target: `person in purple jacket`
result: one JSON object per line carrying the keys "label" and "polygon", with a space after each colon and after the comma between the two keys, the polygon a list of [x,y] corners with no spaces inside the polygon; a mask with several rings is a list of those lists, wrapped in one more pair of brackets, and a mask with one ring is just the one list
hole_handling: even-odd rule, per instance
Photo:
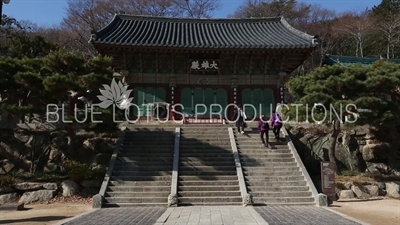
{"label": "person in purple jacket", "polygon": [[[267,119],[264,115],[260,115],[260,117],[258,123],[258,129],[260,133],[260,137],[263,145],[266,147],[268,147],[269,141],[268,134],[270,125],[269,124],[268,117]],[[264,136],[265,134],[265,138],[264,140]]]}
{"label": "person in purple jacket", "polygon": [[282,119],[280,115],[274,110],[271,117],[271,124],[273,128],[273,132],[275,136],[276,140],[276,141],[280,141],[279,134],[280,134],[280,130],[282,127]]}

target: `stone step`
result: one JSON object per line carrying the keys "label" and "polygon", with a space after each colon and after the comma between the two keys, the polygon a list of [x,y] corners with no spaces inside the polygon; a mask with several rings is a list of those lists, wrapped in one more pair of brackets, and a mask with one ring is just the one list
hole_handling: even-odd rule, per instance
{"label": "stone step", "polygon": [[314,203],[315,205],[315,199],[312,197],[280,197],[276,198],[272,197],[253,197],[253,202],[256,204],[260,204],[258,203],[265,204],[273,204],[296,203],[296,204],[303,203]]}
{"label": "stone step", "polygon": [[233,153],[228,151],[225,153],[218,153],[220,152],[212,153],[204,153],[186,152],[180,152],[179,154],[181,158],[188,157],[199,157],[197,158],[203,160],[203,158],[216,158],[225,157],[229,157],[233,158]]}
{"label": "stone step", "polygon": [[[294,167],[298,167],[298,166],[296,162],[281,162],[271,161],[267,163],[263,166],[261,167],[272,168],[278,168],[280,169],[282,167],[287,168]],[[266,162],[264,161],[268,159],[259,159],[259,161],[253,161],[245,160],[241,160],[241,163],[245,170],[251,170],[253,171],[258,168],[254,168],[254,166],[260,166],[260,162]]]}
{"label": "stone step", "polygon": [[194,171],[179,171],[178,175],[179,174],[181,176],[207,176],[214,177],[214,179],[217,179],[216,176],[232,176],[237,175],[237,174],[236,170],[224,171],[198,171],[192,170]]}
{"label": "stone step", "polygon": [[133,164],[128,162],[119,162],[118,165],[123,165],[129,165],[132,171],[137,172],[146,171],[171,171],[172,169],[172,164],[167,166],[162,165],[154,166],[143,166],[131,165]]}
{"label": "stone step", "polygon": [[259,171],[245,171],[243,172],[244,176],[250,176],[248,177],[259,176],[269,177],[274,176],[301,176],[303,175],[301,171],[300,170],[286,171],[265,171],[261,170]]}
{"label": "stone step", "polygon": [[133,142],[135,142],[145,140],[150,140],[148,141],[154,140],[166,142],[174,142],[175,138],[175,134],[172,134],[168,136],[159,135],[151,134],[150,135],[148,134],[140,135],[136,134],[134,135],[129,135],[124,137],[124,141]]}
{"label": "stone step", "polygon": [[107,190],[114,192],[169,192],[171,191],[171,187],[169,186],[153,186],[149,187],[131,186],[108,186],[108,188]]}
{"label": "stone step", "polygon": [[143,161],[136,157],[117,157],[118,161],[122,162],[131,163],[134,167],[134,165],[138,166],[142,166],[159,165],[166,165],[171,164],[172,166],[173,160],[168,161],[164,161],[160,162],[159,160],[143,160]]}
{"label": "stone step", "polygon": [[274,151],[279,150],[288,150],[291,152],[288,146],[286,145],[281,145],[279,144],[277,145],[274,143],[269,142],[269,143],[268,147],[264,146],[265,145],[260,142],[256,143],[252,145],[247,145],[243,147],[241,144],[237,145],[237,149],[240,151],[249,152],[257,150],[261,151],[264,150]]}
{"label": "stone step", "polygon": [[200,140],[196,140],[197,141],[181,141],[180,140],[179,145],[181,149],[186,148],[184,149],[191,148],[189,149],[204,148],[213,147],[213,148],[217,147],[222,148],[231,148],[231,141],[210,142]]}
{"label": "stone step", "polygon": [[205,163],[202,161],[184,161],[179,163],[179,167],[184,166],[193,166],[191,167],[198,166],[204,166],[206,165],[215,167],[224,166],[235,166],[235,163],[233,157],[232,159],[225,161],[216,161]]}
{"label": "stone step", "polygon": [[190,133],[190,134],[182,132],[181,135],[181,140],[184,139],[200,139],[204,140],[204,139],[221,138],[229,138],[229,134],[227,133],[212,133],[204,134],[194,133]]}
{"label": "stone step", "polygon": [[273,163],[284,163],[284,165],[291,165],[295,164],[297,165],[296,159],[294,158],[288,158],[272,157],[263,155],[259,155],[257,156],[247,156],[250,158],[243,157],[242,156],[240,160],[241,162],[243,158],[243,163],[256,163],[259,165],[261,164],[259,163],[264,163],[266,165],[273,165]]}
{"label": "stone step", "polygon": [[157,149],[165,151],[170,150],[170,151],[174,149],[174,144],[167,145],[163,143],[159,143],[161,144],[138,144],[122,145],[121,148],[122,149],[127,151],[132,150],[140,151],[141,150],[148,150]]}
{"label": "stone step", "polygon": [[254,167],[243,166],[243,163],[242,166],[243,173],[248,172],[256,172],[254,173],[263,172],[278,172],[295,171],[299,171],[299,167],[293,166],[292,167],[278,166],[267,167],[267,166],[262,167],[255,165],[254,166]]}
{"label": "stone step", "polygon": [[153,158],[162,157],[173,157],[173,152],[169,153],[158,153],[157,155],[153,156],[150,154],[146,152],[121,152],[120,155],[122,157],[155,157]]}
{"label": "stone step", "polygon": [[248,187],[249,186],[256,186],[273,187],[290,186],[305,186],[307,185],[306,181],[266,181],[256,180],[254,181],[245,181]]}
{"label": "stone step", "polygon": [[241,195],[239,188],[235,191],[200,191],[202,192],[196,191],[184,191],[178,192],[178,197],[184,197],[182,198],[191,197],[218,197],[233,196],[240,197]]}
{"label": "stone step", "polygon": [[264,181],[268,182],[273,181],[303,181],[305,180],[303,176],[272,176],[268,177],[258,176],[246,176],[245,179],[245,181]]}
{"label": "stone step", "polygon": [[132,158],[136,160],[137,161],[143,161],[141,162],[147,161],[151,161],[158,162],[160,163],[165,162],[170,163],[168,162],[173,162],[173,155],[167,156],[168,157],[162,156],[150,156],[152,155],[144,156],[127,156],[124,154],[119,154],[119,157],[124,158],[125,156],[127,160]]}
{"label": "stone step", "polygon": [[225,156],[219,157],[190,157],[192,156],[186,157],[180,157],[179,161],[182,162],[193,162],[200,161],[206,163],[204,164],[208,163],[222,161],[229,161],[233,160],[233,154],[230,154]]}
{"label": "stone step", "polygon": [[131,198],[129,197],[138,198],[146,197],[163,198],[168,198],[168,197],[170,193],[170,189],[169,191],[159,192],[113,192],[106,192],[105,197],[122,197]]}
{"label": "stone step", "polygon": [[159,203],[104,203],[102,204],[102,208],[120,208],[124,207],[124,208],[140,206],[142,207],[145,206],[152,207],[159,206],[163,207],[167,206],[167,203],[163,202]]}
{"label": "stone step", "polygon": [[273,149],[264,147],[264,149],[238,149],[239,154],[244,155],[250,154],[253,153],[259,153],[276,154],[292,154],[291,150],[287,149]]}
{"label": "stone step", "polygon": [[234,181],[218,180],[218,176],[216,176],[214,180],[210,180],[204,181],[205,180],[199,181],[178,181],[180,187],[181,186],[218,186],[222,187],[223,186],[228,186],[239,185],[239,181],[237,180]]}
{"label": "stone step", "polygon": [[213,132],[217,133],[224,132],[228,132],[228,127],[213,127],[211,130],[211,127],[202,128],[188,128],[184,127],[186,128],[181,128],[181,132],[184,133],[208,133]]}
{"label": "stone step", "polygon": [[292,153],[275,153],[272,151],[268,152],[256,151],[249,151],[249,153],[243,153],[240,151],[239,150],[239,154],[240,156],[253,157],[254,155],[254,158],[261,156],[272,158],[292,158],[294,157]]}
{"label": "stone step", "polygon": [[248,186],[247,188],[248,192],[252,192],[256,193],[263,192],[303,192],[310,191],[309,187],[307,186],[286,186],[274,187],[256,186]]}
{"label": "stone step", "polygon": [[129,174],[127,173],[122,174],[118,172],[112,172],[118,174],[116,175],[113,174],[112,179],[112,180],[117,181],[121,180],[122,181],[168,181],[172,180],[172,177],[170,176],[137,176],[136,174],[132,173]]}
{"label": "stone step", "polygon": [[[300,171],[300,168],[298,167],[292,166],[294,167],[287,167],[283,166],[279,167],[278,166],[274,167],[263,167],[255,165],[254,167],[243,166],[242,164],[243,174],[245,175],[250,174],[248,173],[253,174],[256,176],[263,175],[263,173],[267,173],[282,172],[282,173],[287,172],[291,172]],[[258,174],[260,175],[257,175]]]}
{"label": "stone step", "polygon": [[200,151],[217,152],[227,152],[232,153],[232,147],[231,145],[227,146],[223,146],[207,145],[200,144],[198,145],[186,145],[178,144],[180,145],[179,148],[181,149],[178,151],[182,153],[187,152],[192,152],[197,151],[202,152]]}
{"label": "stone step", "polygon": [[139,186],[143,187],[146,186],[150,187],[151,186],[170,186],[171,184],[171,180],[167,181],[115,181],[111,179],[110,182],[111,185],[116,186]]}
{"label": "stone step", "polygon": [[253,192],[248,192],[254,197],[261,197],[278,198],[297,197],[312,197],[312,195],[311,191],[298,191],[294,192]]}
{"label": "stone step", "polygon": [[235,165],[229,166],[206,166],[202,165],[204,166],[194,166],[196,167],[190,166],[179,166],[179,172],[188,171],[224,171],[236,171],[236,167]]}
{"label": "stone step", "polygon": [[189,145],[202,145],[207,146],[212,145],[216,146],[221,145],[225,146],[226,145],[231,145],[231,143],[228,136],[228,138],[222,139],[213,140],[203,139],[180,139],[180,145],[186,146]]}
{"label": "stone step", "polygon": [[132,167],[128,165],[125,166],[121,165],[115,165],[114,167],[114,171],[131,171],[136,173],[134,174],[139,174],[143,176],[158,176],[163,175],[161,176],[170,175],[172,174],[172,168],[171,170],[159,171],[133,171],[137,168],[136,167]]}
{"label": "stone step", "polygon": [[[179,176],[179,181],[199,181],[206,180],[204,181],[211,180],[215,180],[215,177],[205,176],[186,176],[182,175],[184,176]],[[235,175],[230,175],[225,176],[217,176],[218,180],[226,180],[237,181],[238,179],[239,178]]]}
{"label": "stone step", "polygon": [[241,188],[237,185],[228,186],[230,185],[225,185],[223,186],[180,186],[178,187],[178,191],[197,191],[201,192],[214,191],[235,191]]}
{"label": "stone step", "polygon": [[187,205],[185,204],[193,205],[197,203],[204,203],[208,204],[212,202],[219,203],[236,203],[241,204],[242,202],[242,197],[236,196],[222,196],[220,197],[178,197],[178,204],[181,205]]}
{"label": "stone step", "polygon": [[104,199],[104,203],[112,203],[116,204],[125,203],[163,203],[167,204],[168,202],[168,196],[164,196],[166,197],[105,197]]}

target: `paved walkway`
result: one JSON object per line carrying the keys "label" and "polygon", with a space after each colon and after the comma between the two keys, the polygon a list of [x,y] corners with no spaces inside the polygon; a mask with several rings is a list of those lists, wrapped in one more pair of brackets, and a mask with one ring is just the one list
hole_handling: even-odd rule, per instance
{"label": "paved walkway", "polygon": [[229,206],[189,206],[187,207],[175,207],[171,208],[161,207],[140,207],[118,208],[106,208],[95,210],[90,212],[59,223],[65,225],[135,225],[232,225],[289,225],[291,224],[300,225],[367,225],[368,224],[353,219],[342,214],[336,213],[328,208],[324,208],[311,206],[259,206],[255,207]]}

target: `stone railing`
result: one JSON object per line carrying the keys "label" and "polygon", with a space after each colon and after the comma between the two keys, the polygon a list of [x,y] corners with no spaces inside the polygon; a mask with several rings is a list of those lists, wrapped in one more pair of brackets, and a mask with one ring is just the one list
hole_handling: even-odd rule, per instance
{"label": "stone railing", "polygon": [[93,208],[101,208],[103,203],[104,197],[111,178],[115,163],[117,159],[119,151],[123,144],[125,137],[126,131],[126,127],[122,127],[121,130],[120,134],[115,147],[109,163],[108,169],[105,175],[105,176],[98,195],[93,196]]}
{"label": "stone railing", "polygon": [[171,187],[171,193],[168,197],[168,206],[177,206],[178,204],[178,197],[177,193],[178,189],[178,180],[179,160],[179,153],[180,137],[181,133],[180,131],[180,127],[175,128],[175,140],[174,147],[173,166],[172,176]]}
{"label": "stone railing", "polygon": [[317,206],[328,206],[327,196],[325,194],[319,193],[318,192],[312,180],[297,151],[285,127],[282,127],[281,131],[282,131],[285,136],[289,149],[290,149],[294,156],[295,160],[300,168],[305,178],[307,183],[311,190],[312,194],[315,199]]}

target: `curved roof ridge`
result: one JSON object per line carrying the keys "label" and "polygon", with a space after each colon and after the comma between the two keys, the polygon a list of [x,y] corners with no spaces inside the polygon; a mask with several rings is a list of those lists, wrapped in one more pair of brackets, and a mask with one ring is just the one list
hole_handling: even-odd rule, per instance
{"label": "curved roof ridge", "polygon": [[310,39],[314,39],[316,37],[311,35],[310,35],[303,31],[299,31],[301,30],[295,28],[287,22],[285,18],[282,16],[280,19],[281,23],[288,29],[294,33],[304,38]]}
{"label": "curved roof ridge", "polygon": [[168,21],[185,22],[247,22],[245,21],[252,22],[261,22],[276,21],[280,21],[282,17],[272,17],[250,18],[244,18],[246,19],[240,18],[187,18],[173,17],[155,16],[143,15],[121,14],[117,14],[120,18],[127,19],[135,19],[156,20]]}
{"label": "curved roof ridge", "polygon": [[[92,33],[89,43],[96,44],[115,44],[128,46],[154,47],[159,46],[169,47],[198,48],[215,48],[259,49],[280,48],[313,48],[316,46],[315,37],[294,28],[282,17],[273,17],[242,19],[208,19],[186,18],[180,18],[119,14],[115,14],[111,22],[101,29]],[[168,24],[169,29],[173,29],[176,32],[173,40],[166,39],[164,40],[154,39],[154,36],[162,36],[169,35],[169,31],[157,29],[159,23],[164,24]],[[185,38],[183,34],[193,33],[197,34],[195,40],[184,41]],[[132,38],[127,38],[126,33],[135,31],[143,34]],[[212,30],[208,27],[213,24]]]}

